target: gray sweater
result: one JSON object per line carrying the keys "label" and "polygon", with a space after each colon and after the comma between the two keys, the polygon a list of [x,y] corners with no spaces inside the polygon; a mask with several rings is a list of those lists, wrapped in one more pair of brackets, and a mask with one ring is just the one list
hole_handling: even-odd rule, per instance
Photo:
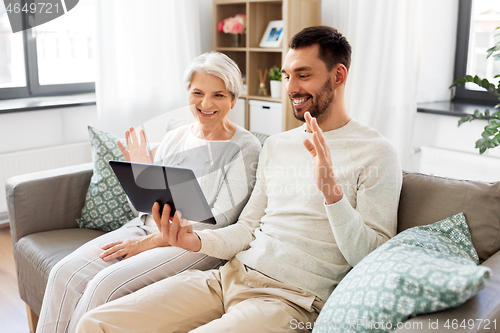
{"label": "gray sweater", "polygon": [[305,132],[305,126],[272,136],[266,141],[260,156],[255,188],[237,223],[224,229],[197,231],[202,243],[201,253],[225,259],[237,258],[246,265],[280,281],[309,291],[325,301],[336,286],[349,270],[373,250],[396,234],[397,211],[402,181],[401,168],[397,154],[392,144],[377,132],[353,119],[341,128],[323,133],[330,148],[337,181],[341,184],[344,195],[339,202],[325,206],[323,194],[317,189],[312,171],[312,157],[302,143],[306,138],[312,139],[312,134]]}

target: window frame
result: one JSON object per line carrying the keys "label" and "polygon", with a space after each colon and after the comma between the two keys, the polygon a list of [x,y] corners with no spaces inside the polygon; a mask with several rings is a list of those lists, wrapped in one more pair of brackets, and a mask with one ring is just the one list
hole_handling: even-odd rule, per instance
{"label": "window frame", "polygon": [[[49,85],[40,85],[39,81],[38,72],[37,45],[36,40],[31,29],[26,29],[22,31],[23,37],[23,42],[25,66],[26,86],[18,87],[0,88],[0,101],[11,99],[36,97],[53,96],[61,96],[95,92],[95,82],[61,84]],[[22,5],[27,4],[28,6],[36,0],[21,0]],[[23,27],[26,27],[25,15],[21,15],[22,19]]]}

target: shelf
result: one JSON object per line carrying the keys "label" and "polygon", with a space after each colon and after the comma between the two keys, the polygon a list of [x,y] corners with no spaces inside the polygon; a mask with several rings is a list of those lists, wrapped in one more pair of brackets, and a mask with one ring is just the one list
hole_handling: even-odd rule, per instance
{"label": "shelf", "polygon": [[254,47],[250,48],[242,47],[215,47],[214,50],[217,51],[224,52],[229,51],[240,52],[244,52],[248,51],[253,52],[266,52],[279,53],[283,52],[283,48],[268,48]]}
{"label": "shelf", "polygon": [[247,49],[249,50],[247,51],[256,52],[276,52],[280,53],[284,51],[283,50],[282,48],[266,48],[256,47],[252,47]]}
{"label": "shelf", "polygon": [[247,49],[244,47],[217,47],[216,46],[215,51],[220,51],[227,52],[225,51],[236,52],[246,52]]}
{"label": "shelf", "polygon": [[249,99],[256,100],[268,101],[281,103],[282,101],[282,99],[277,99],[270,97],[254,95],[250,95],[245,98]]}
{"label": "shelf", "polygon": [[[241,97],[245,102],[245,113],[247,130],[251,119],[249,107],[250,100],[255,100],[280,103],[282,111],[282,121],[280,125],[283,131],[302,125],[293,115],[292,108],[283,86],[281,93],[281,98],[277,99],[270,96],[257,96],[260,84],[259,71],[263,72],[275,66],[281,67],[288,49],[288,41],[296,33],[306,27],[320,24],[321,12],[321,0],[214,0],[213,16],[214,20],[213,50],[224,53],[236,62],[246,79],[247,93]],[[242,47],[231,47],[233,40],[231,35],[217,32],[217,24],[225,18],[234,16],[239,13],[247,15],[246,32],[243,39]],[[276,20],[283,20],[283,39],[280,47],[267,48],[259,47],[260,42],[269,22]],[[270,95],[270,83],[267,76],[264,83]]]}

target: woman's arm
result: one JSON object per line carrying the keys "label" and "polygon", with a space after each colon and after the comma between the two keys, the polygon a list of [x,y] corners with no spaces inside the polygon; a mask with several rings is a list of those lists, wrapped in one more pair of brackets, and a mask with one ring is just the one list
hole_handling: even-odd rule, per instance
{"label": "woman's arm", "polygon": [[164,247],[170,245],[167,240],[162,237],[161,232],[156,232],[146,236],[135,237],[123,240],[119,240],[114,242],[103,245],[101,249],[106,250],[99,256],[105,261],[109,261],[122,256],[124,260],[147,250],[152,249],[158,247]]}
{"label": "woman's arm", "polygon": [[216,199],[212,207],[212,213],[216,221],[216,225],[195,225],[193,229],[216,229],[230,225],[236,222],[238,217],[249,198],[255,183],[255,176],[258,163],[258,158],[260,151],[260,144],[249,143],[241,148],[234,156],[231,162],[225,166],[221,166],[222,178],[222,182],[220,190],[217,194]]}

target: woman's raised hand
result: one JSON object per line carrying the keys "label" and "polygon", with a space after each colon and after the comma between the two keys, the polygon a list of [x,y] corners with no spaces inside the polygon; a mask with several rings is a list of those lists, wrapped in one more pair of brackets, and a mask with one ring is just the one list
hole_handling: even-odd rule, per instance
{"label": "woman's raised hand", "polygon": [[147,148],[147,143],[144,131],[142,129],[138,132],[141,138],[140,143],[137,134],[134,128],[130,126],[130,129],[125,132],[125,136],[127,147],[126,149],[121,142],[117,141],[118,147],[122,153],[126,161],[139,163],[150,164],[154,162],[154,158],[156,151],[156,147],[152,149],[148,155]]}
{"label": "woman's raised hand", "polygon": [[164,205],[163,211],[160,216],[160,205],[156,202],[153,206],[152,211],[152,215],[165,242],[168,242],[170,245],[185,249],[192,252],[198,252],[201,248],[201,241],[198,235],[193,231],[192,227],[186,219],[182,219],[181,213],[177,210],[172,219],[170,216],[171,207],[167,204]]}

